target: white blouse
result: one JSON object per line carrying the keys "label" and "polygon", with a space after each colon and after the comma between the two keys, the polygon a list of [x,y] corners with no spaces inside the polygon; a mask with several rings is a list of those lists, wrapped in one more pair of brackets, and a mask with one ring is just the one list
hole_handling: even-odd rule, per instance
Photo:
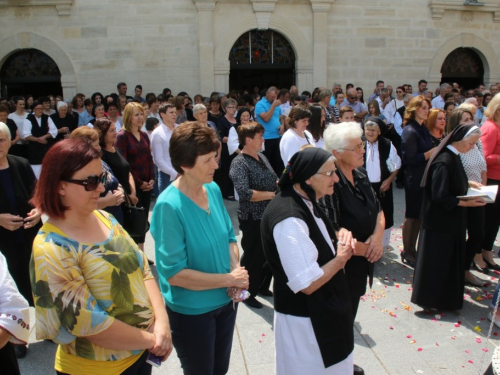
{"label": "white blouse", "polygon": [[[366,144],[366,168],[369,180],[372,183],[377,183],[381,182],[380,157],[378,147],[378,141],[372,144],[367,141]],[[401,160],[393,144],[391,142],[391,148],[388,159],[392,162],[396,169],[397,170],[401,168]]]}
{"label": "white blouse", "polygon": [[311,133],[306,130],[305,129],[304,133],[307,137],[302,138],[290,127],[284,134],[280,142],[279,149],[280,147],[280,154],[285,166],[289,163],[288,162],[296,152],[300,151],[301,147],[309,144],[316,147],[314,139],[311,134]]}

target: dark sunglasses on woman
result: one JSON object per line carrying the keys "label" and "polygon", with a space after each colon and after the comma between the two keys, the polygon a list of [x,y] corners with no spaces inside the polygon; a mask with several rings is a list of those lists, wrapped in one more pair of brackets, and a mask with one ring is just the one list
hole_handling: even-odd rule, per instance
{"label": "dark sunglasses on woman", "polygon": [[61,181],[77,184],[85,187],[85,191],[92,191],[96,190],[99,185],[100,184],[104,184],[106,180],[106,173],[103,172],[100,176],[95,175],[91,175],[86,178],[87,179],[82,180],[72,179],[66,179]]}

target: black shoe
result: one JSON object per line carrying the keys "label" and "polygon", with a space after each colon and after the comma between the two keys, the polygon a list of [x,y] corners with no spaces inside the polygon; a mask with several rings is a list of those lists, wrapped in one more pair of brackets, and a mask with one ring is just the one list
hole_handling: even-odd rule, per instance
{"label": "black shoe", "polygon": [[270,297],[274,296],[273,295],[273,292],[268,289],[266,290],[259,290],[259,294],[263,296]]}
{"label": "black shoe", "polygon": [[254,296],[250,296],[250,297],[243,301],[243,303],[252,308],[254,308],[259,309],[263,307],[262,303],[258,302]]}
{"label": "black shoe", "polygon": [[354,375],[363,375],[365,374],[363,369],[355,364],[353,365],[354,371]]}
{"label": "black shoe", "polygon": [[477,271],[484,274],[489,274],[489,271],[487,266],[484,268],[482,268],[474,262],[472,262],[472,267]]}
{"label": "black shoe", "polygon": [[416,264],[416,262],[409,259],[407,257],[404,252],[402,252],[400,253],[401,257],[401,260],[403,264],[407,263],[410,267],[415,268]]}
{"label": "black shoe", "polygon": [[499,265],[495,263],[492,263],[488,262],[483,256],[483,259],[487,266],[487,268],[492,269],[498,271],[500,271],[500,267]]}
{"label": "black shoe", "polygon": [[148,258],[148,264],[150,265],[154,265],[154,261]]}
{"label": "black shoe", "polygon": [[27,347],[24,345],[16,345],[14,346],[16,357],[19,359],[25,357],[27,352]]}

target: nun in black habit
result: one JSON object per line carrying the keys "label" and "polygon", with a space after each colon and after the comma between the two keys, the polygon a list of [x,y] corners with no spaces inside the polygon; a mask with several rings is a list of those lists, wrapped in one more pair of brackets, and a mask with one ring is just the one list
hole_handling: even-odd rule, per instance
{"label": "nun in black habit", "polygon": [[465,153],[472,149],[477,142],[481,134],[479,128],[473,125],[461,125],[456,128],[444,139],[428,162],[421,184],[424,189],[424,195],[422,207],[422,225],[418,247],[415,275],[411,301],[427,310],[438,309],[461,309],[463,304],[465,263],[466,225],[466,211],[463,207],[474,207],[486,205],[482,199],[463,200],[456,197],[466,195],[468,188],[468,181],[458,153]]}

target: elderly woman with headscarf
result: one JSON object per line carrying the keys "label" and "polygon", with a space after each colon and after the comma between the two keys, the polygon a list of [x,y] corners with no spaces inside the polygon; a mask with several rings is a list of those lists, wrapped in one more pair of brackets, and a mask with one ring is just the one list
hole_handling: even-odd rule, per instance
{"label": "elderly woman with headscarf", "polygon": [[424,173],[421,185],[424,189],[424,196],[422,210],[422,226],[418,248],[418,255],[411,301],[427,310],[440,309],[461,309],[463,304],[466,238],[466,210],[462,207],[477,207],[485,205],[484,201],[479,198],[468,200],[457,198],[467,194],[468,186],[468,180],[459,156],[460,153],[466,153],[476,145],[481,135],[479,128],[473,125],[459,125],[442,141],[429,161]]}
{"label": "elderly woman with headscarf", "polygon": [[368,117],[365,121],[364,125],[367,150],[364,155],[364,165],[372,187],[376,194],[385,216],[385,228],[382,243],[383,247],[388,246],[390,241],[390,229],[394,224],[394,208],[392,184],[398,173],[401,166],[401,160],[394,145],[387,139],[384,136],[387,130],[387,126],[384,121],[377,117]]}
{"label": "elderly woman with headscarf", "polygon": [[77,128],[77,123],[75,122],[75,118],[68,113],[68,104],[63,101],[59,101],[57,105],[57,112],[52,114],[50,117],[58,130],[58,134],[55,139],[55,143],[67,137],[71,132]]}
{"label": "elderly woman with headscarf", "polygon": [[267,207],[262,218],[261,228],[264,252],[274,276],[274,319],[276,358],[276,374],[353,374],[353,319],[347,280],[343,269],[353,253],[355,243],[350,232],[344,231],[337,237],[328,219],[318,207],[317,199],[333,193],[334,182],[338,181],[334,159],[331,154],[319,148],[308,147],[292,156],[279,182],[281,190]]}

